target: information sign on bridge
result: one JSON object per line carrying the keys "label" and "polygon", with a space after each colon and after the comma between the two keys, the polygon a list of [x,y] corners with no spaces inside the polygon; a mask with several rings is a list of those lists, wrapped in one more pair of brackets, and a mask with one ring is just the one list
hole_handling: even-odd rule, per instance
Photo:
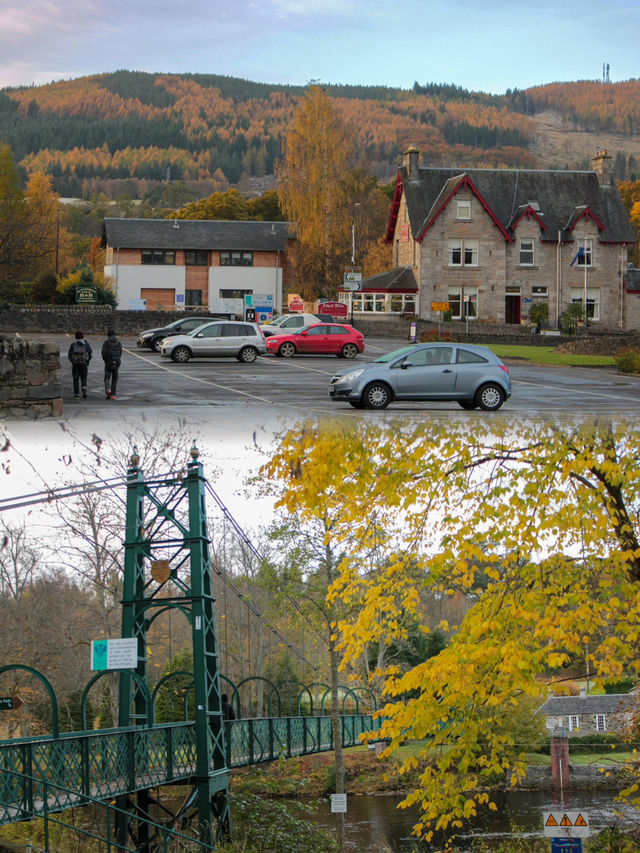
{"label": "information sign on bridge", "polygon": [[92,641],[91,648],[91,669],[95,671],[126,669],[135,669],[138,664],[138,643],[137,638],[123,638],[119,639],[101,640]]}
{"label": "information sign on bridge", "polygon": [[15,696],[16,697],[0,697],[0,711],[12,710],[16,710],[21,707],[24,703],[19,697]]}

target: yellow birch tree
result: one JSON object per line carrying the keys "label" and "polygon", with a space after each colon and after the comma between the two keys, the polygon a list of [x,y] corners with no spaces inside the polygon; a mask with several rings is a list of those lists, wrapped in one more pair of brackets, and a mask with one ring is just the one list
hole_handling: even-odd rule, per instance
{"label": "yellow birch tree", "polygon": [[[405,761],[404,770],[420,767],[419,783],[403,802],[420,806],[422,816],[414,832],[430,839],[434,830],[454,831],[482,805],[491,805],[489,787],[497,782],[515,786],[525,773],[527,745],[519,741],[513,721],[533,704],[541,704],[546,694],[546,681],[561,678],[567,665],[582,665],[603,680],[637,675],[640,668],[640,429],[601,421],[582,424],[495,421],[448,423],[299,427],[286,434],[263,473],[282,482],[281,506],[314,517],[329,491],[340,506],[342,525],[329,533],[332,547],[341,551],[341,537],[350,541],[328,593],[329,600],[342,599],[356,615],[339,625],[344,664],[357,662],[370,642],[403,634],[404,614],[420,614],[420,595],[425,589],[443,600],[463,593],[470,604],[459,625],[440,624],[450,642],[438,655],[406,671],[386,667],[381,729],[392,752],[408,739],[425,741],[421,754]],[[382,518],[387,535],[387,555],[382,567],[372,573],[366,559]],[[631,783],[625,794],[637,800],[639,787]]]}

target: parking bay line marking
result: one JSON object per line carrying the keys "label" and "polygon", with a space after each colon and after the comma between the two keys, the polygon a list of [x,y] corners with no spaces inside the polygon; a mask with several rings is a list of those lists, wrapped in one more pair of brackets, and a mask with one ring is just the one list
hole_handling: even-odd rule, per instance
{"label": "parking bay line marking", "polygon": [[[197,377],[186,375],[187,378],[195,382],[199,382],[214,387],[230,391],[241,396],[245,397],[272,405],[272,401],[266,398],[255,395],[245,391],[239,391],[238,389],[208,380]],[[140,354],[135,351],[125,350],[128,353],[135,356],[141,360],[159,369],[172,373],[177,376],[184,378],[185,374],[164,365],[164,364],[153,361]]]}
{"label": "parking bay line marking", "polygon": [[[584,393],[584,391],[566,386],[557,386],[524,380],[516,379],[512,375],[512,384],[519,384],[542,388],[548,390],[556,390],[565,393],[570,391],[576,394]],[[621,394],[609,394],[592,391],[586,392],[591,396],[619,400],[629,400],[640,404],[640,400],[636,397],[631,397]]]}

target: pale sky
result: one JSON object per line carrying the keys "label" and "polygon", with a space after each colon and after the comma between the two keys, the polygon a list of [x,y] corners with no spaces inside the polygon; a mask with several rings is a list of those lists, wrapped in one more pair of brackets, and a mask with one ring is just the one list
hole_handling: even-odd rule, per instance
{"label": "pale sky", "polygon": [[501,0],[325,0],[247,0],[241,4],[209,0],[0,0],[0,88],[49,82],[122,69],[174,73],[211,73],[270,83],[306,85],[312,79],[320,82],[411,88],[414,82],[451,83],[469,89],[497,93],[557,81],[602,78],[603,63],[609,63],[611,82],[640,77],[640,3],[629,0],[585,0],[575,6],[544,0],[534,4]]}

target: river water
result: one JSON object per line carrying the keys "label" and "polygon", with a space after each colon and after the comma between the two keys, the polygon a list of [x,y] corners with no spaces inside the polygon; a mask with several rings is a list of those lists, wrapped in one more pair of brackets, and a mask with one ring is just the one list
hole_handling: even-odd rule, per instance
{"label": "river water", "polygon": [[[516,835],[543,838],[543,812],[555,810],[579,810],[587,813],[590,826],[596,832],[606,827],[615,826],[636,829],[640,840],[640,814],[636,812],[620,817],[615,814],[621,807],[614,803],[611,791],[582,791],[560,800],[553,792],[533,791],[517,791],[496,795],[494,799],[499,809],[495,812],[485,810],[471,823],[457,834],[455,844],[456,850],[467,853],[477,848],[480,840],[503,839]],[[417,809],[397,809],[401,796],[348,796],[346,820],[346,850],[370,853],[413,853],[417,851],[429,851],[440,847],[444,839],[440,839],[437,845],[418,845],[411,832],[413,825],[418,822],[419,814]],[[320,801],[314,821],[329,828],[335,827],[336,815],[331,814],[329,801]]]}

